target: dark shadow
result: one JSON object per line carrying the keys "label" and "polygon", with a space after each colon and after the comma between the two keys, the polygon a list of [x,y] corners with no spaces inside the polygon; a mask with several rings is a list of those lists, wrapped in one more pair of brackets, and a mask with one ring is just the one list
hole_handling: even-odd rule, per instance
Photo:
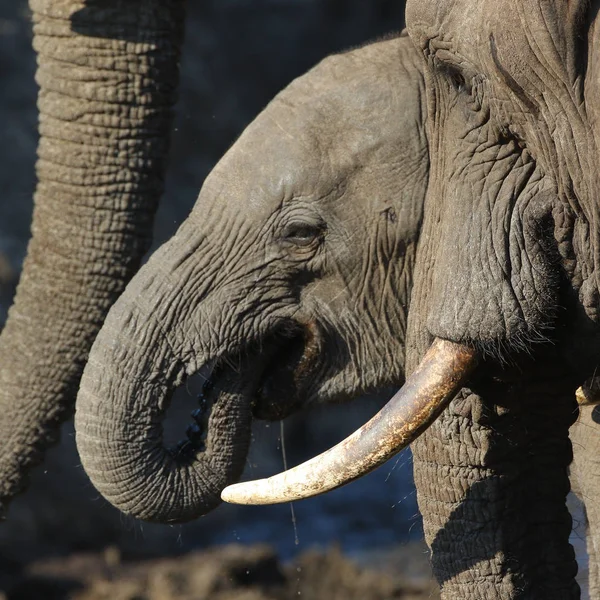
{"label": "dark shadow", "polygon": [[6,594],[7,600],[32,600],[36,599],[53,600],[66,600],[73,597],[76,592],[84,589],[85,587],[81,582],[67,578],[58,577],[32,576],[20,582],[10,589]]}
{"label": "dark shadow", "polygon": [[530,387],[528,392],[514,382],[506,386],[503,393],[510,397],[507,403],[496,402],[497,397],[487,389],[488,403],[482,403],[478,396],[471,394],[454,402],[448,415],[442,417],[444,436],[452,437],[454,450],[440,450],[430,456],[445,459],[457,455],[456,446],[461,445],[461,468],[450,482],[441,482],[462,498],[434,539],[431,547],[436,575],[441,585],[472,569],[472,577],[480,568],[486,579],[498,586],[505,577],[513,588],[511,598],[517,599],[575,597],[577,565],[573,550],[568,541],[573,523],[565,502],[570,488],[567,469],[572,457],[571,443],[568,438],[568,427],[577,414],[567,401],[560,403],[559,382],[542,383],[538,401],[524,401],[533,396]]}
{"label": "dark shadow", "polygon": [[[314,35],[323,34],[319,42],[312,45],[299,45],[294,48],[300,62],[305,57],[322,56],[385,34],[392,30],[400,30],[404,25],[404,2],[392,0],[374,0],[370,2],[330,0],[282,3],[271,0],[257,0],[253,2],[224,3],[215,0],[195,3],[187,7],[187,12],[202,18],[215,29],[223,29],[223,36],[238,49],[253,52],[256,46],[279,41],[271,46],[274,62],[281,62],[281,51],[286,56],[300,26]],[[147,40],[144,15],[150,15],[149,6],[154,17],[166,20],[172,11],[181,11],[185,3],[181,0],[86,0],[86,6],[71,17],[72,29],[82,35],[138,42]],[[263,23],[258,28],[251,26],[259,22]],[[304,70],[313,64],[310,60]]]}
{"label": "dark shadow", "polygon": [[168,32],[168,27],[175,23],[183,21],[184,9],[184,2],[180,0],[86,0],[85,7],[71,15],[71,26],[73,31],[84,36],[119,40],[137,43],[155,41],[160,35]]}

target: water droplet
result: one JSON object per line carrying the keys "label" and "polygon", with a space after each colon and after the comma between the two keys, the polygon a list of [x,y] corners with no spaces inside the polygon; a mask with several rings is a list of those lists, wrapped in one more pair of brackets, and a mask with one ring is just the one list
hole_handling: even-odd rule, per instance
{"label": "water droplet", "polygon": [[201,437],[204,430],[196,423],[191,423],[186,429],[186,434],[190,441],[194,443],[201,441]]}

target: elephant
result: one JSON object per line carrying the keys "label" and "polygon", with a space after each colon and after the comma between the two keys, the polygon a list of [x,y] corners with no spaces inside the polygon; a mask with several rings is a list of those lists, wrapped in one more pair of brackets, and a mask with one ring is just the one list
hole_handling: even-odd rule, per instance
{"label": "elephant", "polygon": [[[221,13],[221,3],[186,7],[185,0],[30,0],[37,65],[39,124],[37,179],[32,234],[15,300],[0,338],[0,430],[3,442],[0,452],[0,518],[5,517],[11,498],[25,489],[31,469],[42,461],[45,451],[58,440],[60,425],[72,415],[80,377],[93,341],[109,309],[139,267],[151,244],[154,215],[163,190],[178,86],[183,28],[198,28],[198,15],[214,26],[225,15],[239,15],[239,10]],[[327,29],[343,20],[345,25],[297,55],[292,65],[279,59],[269,74],[258,78],[256,101],[269,97],[268,89],[279,81],[287,81],[286,69],[304,70],[325,52],[386,30],[384,16],[391,20],[400,16],[400,7],[393,8],[387,0],[378,0],[361,8],[358,3],[319,3],[303,12],[298,7],[270,9],[268,18],[273,30],[285,24],[284,14],[319,17],[320,26]],[[245,122],[250,102],[243,102],[216,142],[208,131],[201,146],[225,148],[229,137]],[[287,46],[319,29],[315,29],[280,40]],[[220,71],[231,66],[232,56],[217,58]],[[25,0],[18,0],[14,13],[26,13]],[[206,42],[194,39],[193,50],[202,51]],[[250,75],[245,61],[243,76],[231,74],[229,81]],[[226,29],[236,37],[243,28],[235,25]],[[365,24],[357,27],[357,11]],[[232,87],[244,91],[244,81]],[[226,45],[235,55],[236,43]],[[159,223],[156,231],[171,229]],[[218,75],[215,86],[228,76]],[[262,41],[267,46],[275,34]]]}
{"label": "elephant", "polygon": [[[321,493],[360,476],[412,441],[419,503],[442,598],[578,598],[574,552],[567,541],[572,522],[565,505],[572,451],[568,433],[577,416],[576,389],[594,373],[595,361],[588,349],[596,343],[590,263],[583,262],[590,235],[574,208],[576,195],[563,202],[560,179],[548,166],[569,167],[568,160],[529,147],[530,131],[504,113],[513,102],[532,111],[534,103],[498,61],[496,41],[490,42],[495,76],[452,63],[447,39],[431,41],[422,14],[437,23],[438,13],[427,4],[411,7],[409,27],[419,55],[405,37],[332,58],[287,88],[253,123],[210,175],[188,220],[134,278],[111,311],[93,347],[80,387],[76,416],[77,441],[83,465],[100,492],[117,507],[140,518],[173,523],[203,515],[224,499],[253,503],[283,501]],[[403,383],[405,370],[410,377],[398,396],[371,422],[333,451],[265,482],[235,486],[245,463],[251,417],[280,418],[308,403],[352,398],[362,392]],[[173,390],[205,365],[213,369],[184,441],[172,448],[163,448],[160,425]],[[588,442],[583,443],[574,470],[585,499],[594,481]],[[594,559],[595,518],[589,503],[591,563]],[[572,431],[575,441],[590,428],[587,408],[582,423]],[[489,101],[482,90],[493,83],[505,92]],[[580,12],[568,16],[581,25]]]}
{"label": "elephant", "polygon": [[[302,483],[316,492],[319,466],[345,468],[344,480],[358,476],[357,455],[367,470],[378,459],[380,431],[391,438],[390,445],[404,443],[406,426],[426,428],[412,445],[418,499],[435,572],[445,598],[579,599],[574,552],[568,541],[572,521],[565,506],[572,447],[567,433],[577,417],[576,389],[583,384],[581,395],[596,400],[599,330],[598,119],[600,91],[597,54],[599,2],[542,0],[407,0],[406,27],[421,56],[424,70],[430,174],[416,259],[406,335],[407,385],[383,418],[341,444],[347,456],[324,456],[291,474],[224,491],[226,498],[251,502],[303,495]],[[590,430],[596,409],[585,409],[584,422],[573,430],[574,441],[582,440],[574,469],[591,518],[591,574],[597,578],[596,476],[587,471],[594,466],[597,430]],[[424,393],[430,397],[424,419],[402,412],[408,399],[422,413]],[[592,597],[598,596],[598,582],[592,582]]]}
{"label": "elephant", "polygon": [[[326,84],[303,93],[301,80],[292,85],[242,137],[206,182],[195,210],[174,238],[138,273],[111,312],[92,350],[82,383],[76,416],[78,445],[92,481],[114,504],[141,518],[174,522],[190,519],[215,507],[224,488],[239,479],[248,443],[248,422],[252,415],[280,419],[306,402],[350,398],[363,391],[399,384],[409,374],[402,401],[417,382],[433,391],[434,405],[422,394],[409,394],[422,414],[402,413],[411,433],[363,429],[357,437],[389,443],[377,458],[357,454],[352,443],[345,446],[355,464],[324,487],[339,485],[379,463],[401,445],[414,440],[415,468],[420,505],[443,598],[577,597],[572,551],[565,538],[571,522],[564,506],[570,450],[567,431],[576,416],[575,389],[594,372],[593,260],[586,256],[590,237],[576,182],[566,178],[568,202],[559,203],[564,174],[573,168],[562,145],[555,156],[526,126],[527,110],[542,122],[515,75],[497,66],[498,84],[523,110],[524,122],[498,124],[511,103],[501,96],[476,124],[497,144],[461,156],[461,138],[441,145],[438,111],[444,100],[454,119],[467,118],[448,94],[436,95],[438,77],[446,76],[458,96],[489,80],[486,75],[465,76],[459,69],[424,62],[404,37],[399,61],[365,64],[352,52],[321,65],[327,79],[354,85],[351,106]],[[67,410],[55,398],[76,386],[92,337],[148,247],[148,215],[140,231],[133,213],[151,215],[140,199],[159,197],[177,70],[182,4],[150,2],[139,24],[106,7],[33,1],[40,61],[41,132],[37,218],[25,274],[0,349],[9,366],[3,388],[29,390],[34,373],[48,387],[22,396],[6,423],[35,408],[48,430]],[[161,448],[160,419],[172,390],[205,363],[214,370],[184,442],[169,450]],[[3,499],[20,489],[22,468],[32,465],[51,440],[31,431],[15,440],[8,428]],[[42,338],[42,363],[34,362],[30,349],[38,345],[31,308],[41,298],[56,305],[55,332],[76,331],[81,348]],[[53,260],[58,272],[72,272],[68,259],[83,246],[86,270],[76,272],[72,298],[85,300],[77,322],[71,300],[56,302],[55,282],[39,274]],[[74,221],[116,237],[99,248],[69,237]],[[73,37],[78,29],[91,39],[88,49],[56,56],[51,36]],[[73,198],[73,212],[39,237],[41,218],[58,212],[52,203],[59,196]],[[479,212],[456,200],[450,208],[441,192],[461,179],[473,203],[480,194]],[[58,390],[50,384],[55,355],[68,356],[67,384]],[[468,163],[449,180],[440,148],[450,148]],[[477,168],[486,170],[486,182],[504,203],[485,207],[490,189],[477,189]],[[90,85],[89,68],[116,75],[109,85]],[[80,140],[92,134],[99,149],[81,156]],[[316,471],[304,493],[322,492],[322,474]],[[357,68],[374,69],[368,90],[357,79]],[[319,135],[311,137],[294,124],[319,122]],[[563,22],[591,27],[576,9]],[[341,137],[335,126],[346,110],[353,111]],[[542,148],[545,166],[530,149],[531,135]],[[116,140],[126,153],[107,152],[103,143]],[[114,27],[109,40],[97,34],[106,22]],[[100,285],[90,291],[82,286],[99,274]],[[202,254],[209,267],[201,272],[193,263]],[[430,152],[435,157],[425,204]],[[63,68],[66,54],[82,71]],[[417,118],[402,111],[403,106],[417,106]],[[224,332],[232,336],[229,347],[217,341]],[[521,204],[518,199],[530,193],[536,202]],[[115,46],[123,60],[106,58]],[[260,233],[272,242],[257,249]],[[167,82],[154,88],[148,74]],[[451,475],[450,486],[439,486],[439,478]],[[476,240],[488,262],[478,261]],[[552,128],[563,145],[569,136]],[[295,193],[299,180],[311,191]],[[86,197],[90,182],[101,189]],[[475,107],[481,100],[476,89],[471,99]],[[564,53],[577,36],[571,30]],[[534,545],[521,542],[540,533]],[[491,59],[498,62],[495,36]],[[280,287],[260,292],[268,282]],[[257,155],[269,158],[257,168]],[[341,250],[327,252],[329,241]],[[539,559],[527,561],[531,548]],[[419,41],[418,25],[410,33]]]}
{"label": "elephant", "polygon": [[[144,520],[173,523],[191,520],[220,504],[223,488],[239,479],[246,462],[252,417],[280,419],[310,403],[337,401],[400,384],[404,379],[404,341],[413,269],[429,172],[425,134],[424,84],[418,55],[406,34],[328,58],[284,89],[248,127],[207,177],[193,210],[172,239],[152,255],[113,306],[91,350],[76,402],[75,429],[80,460],[95,487],[118,509]],[[206,367],[213,371],[205,380],[203,396],[181,443],[167,448],[163,443],[162,424],[173,390]]]}

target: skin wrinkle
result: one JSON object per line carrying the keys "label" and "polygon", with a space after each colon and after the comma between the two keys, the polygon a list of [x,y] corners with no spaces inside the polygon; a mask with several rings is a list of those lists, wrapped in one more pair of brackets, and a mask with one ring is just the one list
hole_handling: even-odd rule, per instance
{"label": "skin wrinkle", "polygon": [[[503,265],[504,266],[508,266],[509,263],[505,260],[504,260],[499,263]],[[509,220],[510,218],[510,213],[509,211],[508,215],[504,215],[503,219]],[[490,263],[486,261],[486,264],[490,264]],[[501,237],[503,238],[500,238],[504,240],[504,236]],[[506,311],[501,311],[504,312]],[[492,214],[494,214],[493,212]],[[507,247],[508,249],[508,246]]]}
{"label": "skin wrinkle", "polygon": [[[552,67],[552,63],[546,60],[546,54],[539,46],[536,41],[535,36],[531,34],[527,21],[523,19],[522,21],[525,25],[525,31],[527,35],[528,42],[540,63],[546,70],[554,80],[560,82],[567,93],[571,96],[571,100],[575,105],[579,104],[572,95],[573,86],[567,85],[567,81],[564,79],[562,71]],[[562,65],[561,56],[565,55],[565,49],[560,53],[554,43],[549,46],[554,50],[553,56],[555,60],[554,66]],[[540,11],[546,26],[546,29],[550,32],[555,29],[554,24],[547,20],[543,7],[539,7],[543,10]],[[553,38],[551,42],[555,42]]]}
{"label": "skin wrinkle", "polygon": [[527,98],[522,87],[521,87],[501,64],[498,56],[496,44],[493,33],[490,33],[489,40],[490,41],[491,55],[495,64],[505,83],[514,93],[525,106],[531,114],[532,113],[536,118],[539,112],[537,106]]}
{"label": "skin wrinkle", "polygon": [[[213,261],[210,253],[206,258],[206,264],[210,266],[207,271],[203,270],[198,278],[203,281],[205,290],[211,289],[213,295],[218,294],[222,285],[226,280],[226,274],[219,268],[226,260],[232,249],[236,248],[241,251],[233,238],[230,242],[231,249],[227,250],[224,246],[225,239],[219,240],[216,244],[210,245],[206,244],[207,248],[212,248],[215,254],[221,255],[221,261]],[[180,285],[175,288],[171,296],[175,303],[172,308],[170,302],[166,302],[160,320],[171,314],[171,324],[165,325],[169,329],[176,327],[183,321],[178,316],[189,310],[190,301],[187,294],[181,293],[182,288],[194,289],[194,279],[184,274],[178,276],[177,271],[178,263],[175,263],[175,272],[173,276],[180,281]],[[196,303],[202,300],[204,294],[196,294]],[[191,272],[195,271],[195,261],[190,263]],[[185,255],[191,258],[196,251],[192,250]],[[190,324],[195,327],[195,321],[191,320]],[[186,339],[188,334],[183,334],[182,339]],[[235,284],[236,280],[234,279],[228,282]],[[193,335],[191,339],[201,339]],[[216,278],[220,275],[220,281]]]}
{"label": "skin wrinkle", "polygon": [[[460,556],[471,555],[470,553],[464,552],[460,553],[460,549],[455,548],[457,547],[452,548],[452,545],[448,547],[453,549],[454,553],[456,553]],[[485,503],[486,506],[490,503],[485,500],[490,498],[486,495],[484,495],[481,500]],[[460,480],[460,476],[455,476],[450,480],[456,480],[456,479]],[[427,472],[422,475],[427,479]],[[435,469],[436,463],[430,462],[431,465],[432,463]],[[478,522],[478,518],[472,522],[476,523]],[[463,519],[462,522],[464,526],[466,523]],[[423,473],[422,472],[421,468],[419,472]],[[472,475],[474,473],[468,472]],[[421,466],[420,462],[419,464],[420,468]],[[438,476],[436,474],[436,479]],[[464,490],[468,489],[470,488],[467,488]],[[437,464],[437,458],[436,461]]]}
{"label": "skin wrinkle", "polygon": [[[499,261],[499,264],[503,266],[500,268],[508,266],[509,264],[511,264],[504,260],[505,261]],[[498,163],[498,158],[496,156],[495,160],[495,163]],[[464,160],[461,164],[465,164]],[[492,160],[494,160],[493,158]],[[507,255],[506,253],[505,255]],[[504,310],[503,312],[505,312]]]}
{"label": "skin wrinkle", "polygon": [[[576,108],[575,114],[568,121],[574,124],[576,123],[581,130],[581,119],[582,117],[579,113],[578,107],[582,105],[581,99],[573,98],[571,97],[569,105]],[[543,53],[540,49],[536,56],[537,60],[544,62],[545,59]],[[565,84],[565,89],[569,90],[569,94],[573,88],[572,84],[568,86]],[[529,41],[534,40],[534,35],[533,37],[528,29],[528,34],[531,39]],[[561,75],[558,79],[561,82],[566,78]],[[524,22],[527,28],[527,20],[523,17],[522,21]],[[558,177],[559,181],[565,178],[559,174]],[[562,156],[569,156],[569,153],[562,153]],[[557,115],[561,111],[555,111]],[[519,6],[517,10],[522,10]],[[538,86],[542,89],[543,89],[543,86]]]}
{"label": "skin wrinkle", "polygon": [[[192,255],[199,255],[198,274],[203,270],[203,245],[174,270],[159,268],[162,258],[150,260],[146,272],[156,271],[150,278],[141,271],[135,283],[143,288],[144,277],[153,285],[143,293],[158,300],[166,289],[169,294],[155,306],[153,300],[137,306],[141,313],[131,324],[131,331],[151,316],[165,324],[172,339],[197,337],[190,345],[196,349],[210,347],[214,358],[230,364],[246,340],[264,340],[287,319],[313,325],[322,354],[309,379],[296,382],[305,397],[322,400],[376,387],[402,379],[402,345],[392,333],[405,318],[407,301],[397,315],[390,314],[383,324],[376,311],[399,304],[388,271],[380,275],[376,265],[362,272],[374,274],[374,283],[360,291],[365,282],[355,278],[362,268],[363,247],[370,248],[369,259],[396,262],[395,252],[412,252],[394,239],[400,226],[409,232],[418,228],[427,170],[409,161],[423,158],[423,132],[407,140],[396,135],[407,127],[401,119],[398,132],[389,126],[390,121],[373,109],[379,102],[386,111],[403,114],[396,103],[405,98],[415,102],[408,86],[398,85],[389,97],[387,86],[379,87],[378,68],[390,69],[390,57],[397,65],[398,55],[394,53],[379,66],[377,62],[363,59],[361,68],[373,79],[364,84],[357,76],[357,66],[333,58],[318,67],[326,85],[316,91],[302,79],[292,84],[240,138],[211,176],[190,218],[191,227],[207,228],[206,244],[219,247],[223,261],[211,282],[202,281],[194,273]],[[311,219],[311,213],[326,220],[327,229],[313,258],[303,250],[295,251],[278,239],[291,219]],[[94,482],[117,504],[121,500],[110,491],[118,488],[118,475],[94,469]],[[211,356],[194,356],[181,345],[173,349],[189,374]],[[168,504],[161,501],[157,518],[147,512],[147,503],[129,501],[125,508],[143,511],[142,517],[172,520],[174,514],[162,514]],[[368,296],[387,296],[393,296],[368,305],[373,318],[360,320],[356,308]],[[351,88],[351,92],[338,93],[327,77],[333,66]],[[381,228],[381,210],[392,207],[398,214],[397,226]],[[209,190],[216,190],[232,210],[217,209]],[[313,135],[310,123],[331,128],[331,135]],[[398,191],[397,176],[409,169],[406,188]],[[166,472],[168,478],[158,484],[170,488],[183,485]],[[122,322],[118,312],[130,302],[126,293],[115,312],[117,322]],[[274,156],[269,165],[256,165],[256,156]],[[198,294],[200,284],[211,292],[190,302],[190,295]],[[135,412],[155,401],[150,397],[130,408]],[[281,135],[279,115],[286,111],[286,135]],[[275,395],[278,385],[286,385],[285,374],[273,380]],[[374,237],[386,236],[386,256]],[[369,370],[364,368],[368,357],[381,357]],[[148,496],[147,487],[140,483],[135,494]],[[271,136],[277,141],[271,151],[263,141]],[[402,41],[408,57],[412,51],[409,40]],[[402,278],[409,278],[407,270],[396,266]],[[291,113],[285,105],[292,96],[294,109]],[[173,243],[175,247],[186,240],[181,234]],[[338,244],[345,239],[344,261]],[[85,427],[85,404],[79,424]],[[412,159],[397,158],[399,149]],[[410,112],[411,128],[419,124]],[[308,74],[308,81],[317,82],[317,75]],[[372,195],[375,181],[381,195]],[[145,348],[149,340],[143,339],[137,345]],[[396,147],[400,138],[407,147]],[[110,381],[96,383],[110,388]],[[390,47],[400,41],[382,43]],[[160,251],[168,257],[172,249]],[[410,281],[400,284],[410,289]],[[169,355],[160,358],[168,364]],[[413,153],[413,143],[420,149]],[[136,296],[134,284],[130,295]]]}
{"label": "skin wrinkle", "polygon": [[[371,293],[368,288],[372,285],[373,277],[368,270],[358,274],[358,280],[363,282],[359,295],[361,304],[360,309],[356,314],[366,314],[373,324],[381,323],[382,312],[381,308],[385,301],[391,301],[391,305],[399,301],[393,287],[385,285],[390,281],[391,268],[387,268],[384,280],[383,290],[388,290],[389,294],[381,293],[379,311],[374,310],[368,303],[369,299],[378,296]],[[364,266],[368,269],[370,264],[377,264],[381,270],[383,264],[393,265],[397,267],[400,263],[400,277],[393,281],[406,281],[410,272],[405,269],[406,255],[398,253],[391,254],[387,256],[399,256],[399,260],[392,261],[386,256],[382,261],[377,252],[370,251],[368,264]],[[333,307],[334,301],[348,290],[354,288],[353,278],[344,279],[344,285],[340,292],[330,300],[329,304]],[[373,217],[372,222],[376,228],[376,233],[372,244],[376,244],[375,240],[384,240],[377,227],[380,221],[380,217]],[[385,318],[382,322],[387,325],[390,335],[396,335],[394,329]],[[338,266],[337,271],[341,275],[342,256],[335,262]],[[351,246],[352,237],[346,241],[347,248]],[[313,288],[311,293],[315,294],[317,288]],[[330,320],[335,323],[335,317]]]}
{"label": "skin wrinkle", "polygon": [[[384,319],[386,314],[384,307],[386,300],[386,296],[394,297],[393,291],[394,287],[390,277],[392,270],[383,268],[384,263],[385,265],[386,254],[385,250],[378,252],[378,263],[380,265],[380,277],[383,281],[383,292],[379,301],[378,312],[378,319]],[[405,272],[405,267],[406,257],[404,257],[400,271],[403,275]],[[396,251],[389,253],[395,256],[401,255],[404,253]],[[401,276],[401,281],[405,278]],[[387,218],[386,220],[386,227],[387,225]],[[387,240],[387,234],[386,236],[386,242]]]}
{"label": "skin wrinkle", "polygon": [[[462,28],[462,12],[468,3],[454,2],[454,12],[446,4],[429,2],[408,2],[407,21],[420,41],[443,24],[446,36],[454,30],[461,35],[461,52],[473,40],[473,61],[476,57],[495,89],[492,106],[500,109],[493,116],[500,123],[515,116],[512,128],[506,131],[533,155],[541,172],[527,183],[529,194],[523,194],[523,202],[513,206],[510,228],[499,234],[505,238],[516,228],[515,244],[510,243],[512,273],[519,272],[513,287],[517,295],[529,294],[533,297],[561,294],[553,301],[536,306],[539,316],[528,320],[529,335],[548,335],[557,346],[558,361],[581,373],[591,358],[584,353],[598,345],[587,318],[597,321],[596,267],[590,256],[590,247],[596,248],[597,242],[591,233],[596,231],[597,216],[594,201],[597,184],[589,184],[596,171],[592,158],[597,156],[596,147],[588,142],[590,122],[585,123],[582,108],[593,106],[592,95],[587,91],[587,105],[577,95],[577,79],[581,80],[580,64],[573,57],[571,24],[567,18],[548,19],[549,11],[555,4],[564,10],[564,3],[509,2],[515,12],[486,1],[470,9],[486,14],[486,21],[473,24],[469,32]],[[558,570],[554,573],[543,546],[540,563],[530,566],[526,558],[523,563],[528,569],[529,582],[505,580],[508,586],[500,594],[489,581],[469,578],[470,568],[450,559],[444,567],[444,557],[438,560],[439,568],[452,578],[444,591],[444,598],[465,598],[465,586],[460,582],[467,581],[466,593],[477,599],[494,589],[497,598],[578,598],[576,587],[570,583],[573,573]],[[518,102],[505,78],[493,76],[499,65],[487,61],[484,49],[475,37],[485,40],[491,29],[495,33],[501,65],[538,110],[537,117],[519,112],[515,106]],[[568,280],[553,281],[544,275],[544,269],[556,273],[559,268],[559,260],[552,256],[554,243],[545,230],[527,229],[528,212],[532,222],[543,220],[535,207],[551,197],[554,234]],[[499,339],[495,342],[513,355],[520,345],[539,360],[540,349],[532,348],[532,339]],[[574,566],[566,541],[566,523],[562,521],[562,548],[555,544],[564,557],[555,564]],[[544,577],[555,577],[559,572],[564,584],[543,593]],[[442,511],[437,526],[442,534],[448,522],[459,522],[459,518]],[[569,337],[575,338],[587,329],[588,339],[579,341],[570,357]],[[580,306],[562,296],[572,283],[572,290],[580,297]],[[465,439],[459,439],[461,449],[468,446],[467,429],[464,425],[458,429]],[[564,498],[559,493],[554,499],[554,510],[564,510]],[[435,166],[437,157],[433,156],[433,173],[442,180],[446,171]],[[489,564],[509,564],[506,556],[495,555]],[[557,415],[554,426],[566,428],[569,419]],[[568,388],[563,395],[557,394],[556,404],[568,402]],[[542,240],[529,248],[522,242],[536,237]],[[413,293],[413,306],[419,300],[418,287]],[[444,151],[439,139],[433,147],[435,151]],[[556,322],[559,327],[549,332],[547,324]],[[568,10],[576,10],[582,3],[572,2]],[[531,401],[526,394],[520,394],[525,406]],[[564,48],[555,43],[556,39],[568,41]],[[427,441],[432,444],[438,432],[433,432]],[[522,292],[525,282],[531,286],[530,292]],[[567,313],[570,319],[568,330],[564,326]],[[424,277],[423,289],[432,289]],[[565,453],[556,452],[561,461],[565,461]],[[555,310],[557,302],[566,303],[559,308],[560,314]],[[541,7],[543,20],[534,12]],[[587,173],[580,172],[587,160]],[[513,561],[513,570],[523,569]],[[443,109],[435,108],[436,119]],[[528,371],[523,369],[521,377],[528,377]],[[458,549],[457,556],[469,556]],[[548,372],[555,368],[551,359]],[[421,28],[420,20],[429,22]],[[435,455],[431,462],[436,462],[440,456]],[[566,216],[560,218],[560,207]],[[411,15],[420,17],[411,22]],[[501,540],[495,547],[502,548]]]}

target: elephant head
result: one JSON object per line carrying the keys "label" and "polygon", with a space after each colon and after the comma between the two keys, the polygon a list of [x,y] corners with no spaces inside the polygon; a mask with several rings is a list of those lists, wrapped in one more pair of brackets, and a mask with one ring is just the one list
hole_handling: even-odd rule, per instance
{"label": "elephant head", "polygon": [[[188,521],[218,505],[222,489],[240,477],[246,458],[252,414],[279,419],[303,403],[338,399],[401,383],[404,376],[404,338],[412,276],[428,173],[419,57],[409,39],[403,36],[329,58],[281,92],[245,131],[206,180],[194,209],[174,237],[151,257],[113,307],[93,347],[81,382],[75,421],[78,447],[83,465],[100,492],[120,509],[143,519],[167,522]],[[195,411],[185,441],[170,449],[163,445],[162,422],[173,390],[206,365],[213,371],[206,385],[206,406]]]}
{"label": "elephant head", "polygon": [[[545,0],[407,0],[407,29],[422,57],[426,95],[430,175],[414,275],[406,338],[407,375],[422,390],[423,357],[430,346],[446,345],[472,357],[453,366],[455,379],[467,385],[412,446],[417,494],[435,571],[444,599],[579,598],[574,552],[568,540],[572,522],[565,503],[572,450],[567,431],[577,416],[576,389],[596,373],[599,358],[599,200],[598,153],[600,97],[598,2]],[[302,484],[323,477],[318,468],[346,468],[345,477],[336,478],[335,486],[356,477],[355,458],[368,443],[371,453],[360,458],[366,469],[379,459],[381,438],[370,435],[373,427],[392,420],[387,412],[340,445],[349,459],[329,453],[272,479],[225,489],[227,499],[262,502],[307,495],[325,488]],[[479,362],[475,372],[464,382],[465,363]],[[388,436],[403,444],[393,422]],[[592,380],[583,393],[592,394],[598,383]]]}

